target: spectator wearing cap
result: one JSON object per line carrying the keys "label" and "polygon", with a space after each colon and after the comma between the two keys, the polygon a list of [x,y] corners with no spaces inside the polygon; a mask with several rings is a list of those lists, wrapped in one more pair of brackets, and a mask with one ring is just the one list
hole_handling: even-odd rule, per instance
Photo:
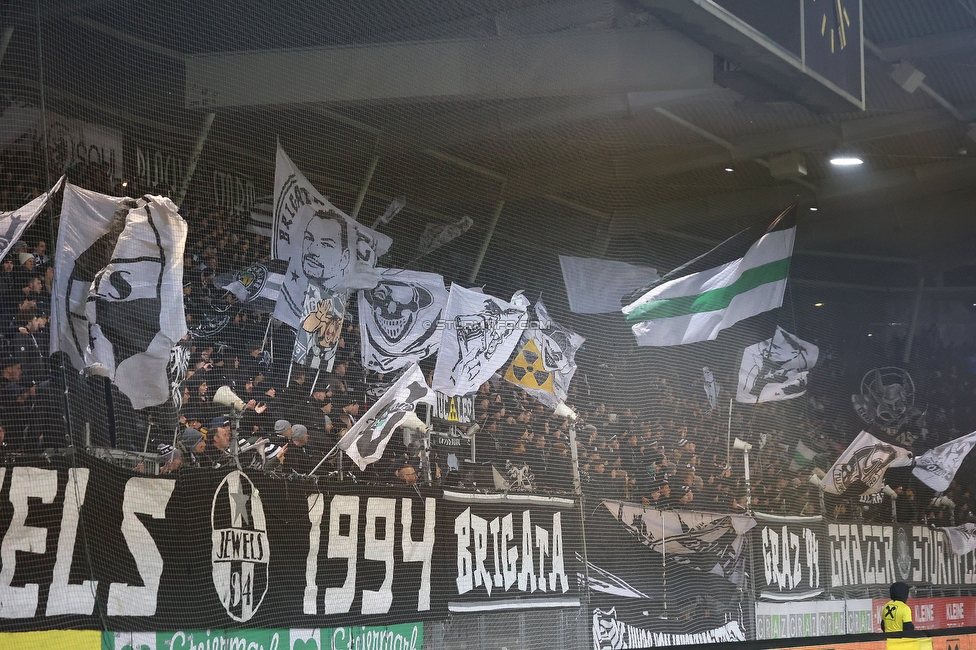
{"label": "spectator wearing cap", "polygon": [[231,426],[229,418],[221,415],[213,418],[208,429],[208,438],[205,451],[201,460],[201,466],[218,468],[226,465],[233,460],[229,450],[231,439]]}
{"label": "spectator wearing cap", "polygon": [[414,485],[418,483],[420,476],[419,470],[415,461],[407,458],[396,460],[393,467],[393,476],[396,482],[406,485]]}
{"label": "spectator wearing cap", "polygon": [[292,425],[288,420],[282,419],[277,419],[274,424],[274,437],[273,442],[279,446],[283,446],[287,444],[291,441],[292,433]]}
{"label": "spectator wearing cap", "polygon": [[177,445],[182,448],[184,459],[189,466],[196,467],[200,467],[202,458],[207,448],[205,437],[198,429],[189,427],[181,434]]}
{"label": "spectator wearing cap", "polygon": [[159,455],[159,474],[168,474],[177,471],[180,467],[182,463],[182,454],[179,449],[167,444],[160,444],[157,448]]}
{"label": "spectator wearing cap", "polygon": [[288,473],[294,471],[300,474],[308,474],[322,457],[312,453],[308,445],[310,439],[308,430],[304,425],[296,424],[291,426],[292,430],[291,442],[279,452],[278,456],[284,470]]}

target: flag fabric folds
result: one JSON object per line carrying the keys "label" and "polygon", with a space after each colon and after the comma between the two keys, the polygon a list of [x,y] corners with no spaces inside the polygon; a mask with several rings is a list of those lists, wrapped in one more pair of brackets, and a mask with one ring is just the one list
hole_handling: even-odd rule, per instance
{"label": "flag fabric folds", "polygon": [[583,337],[552,320],[540,298],[534,306],[534,318],[529,323],[519,342],[520,349],[504,374],[506,380],[524,390],[540,402],[551,408],[567,398],[569,385],[576,371],[575,354],[585,341]]}
{"label": "flag fabric folds", "polygon": [[343,213],[318,192],[288,157],[279,144],[277,149],[274,192],[272,254],[274,258],[289,261],[281,294],[274,316],[297,330],[308,315],[303,307],[308,301],[305,293],[310,285],[315,285],[320,294],[322,290],[341,291],[373,288],[380,277],[375,268],[378,257],[386,253],[392,244],[392,239],[357,222]]}
{"label": "flag fabric folds", "polygon": [[703,385],[711,410],[714,410],[717,406],[718,398],[721,388],[717,381],[715,380],[714,375],[710,368],[707,366],[702,367],[703,379]]}
{"label": "flag fabric folds", "polygon": [[944,492],[949,486],[965,458],[976,444],[976,431],[938,446],[917,457],[915,466],[912,471],[913,475],[937,492]]}
{"label": "flag fabric folds", "polygon": [[571,311],[575,313],[618,313],[621,307],[620,298],[630,294],[641,287],[647,286],[659,279],[658,270],[648,267],[642,267],[623,262],[590,258],[583,258],[559,255],[559,260]]}
{"label": "flag fabric folds", "polygon": [[418,246],[418,256],[426,255],[459,237],[470,229],[473,224],[473,220],[469,216],[464,216],[458,222],[451,224],[428,224],[422,232]]}
{"label": "flag fabric folds", "polygon": [[333,367],[344,323],[345,313],[345,305],[349,295],[345,292],[339,293],[323,288],[316,284],[309,283],[303,298],[300,325],[297,329],[292,359],[296,363],[316,369],[322,368],[330,372]]}
{"label": "flag fabric folds", "polygon": [[214,285],[226,290],[235,296],[239,302],[247,304],[250,309],[263,313],[272,313],[275,309],[279,296],[287,264],[284,260],[271,260],[266,263],[258,262],[238,271],[220,274],[214,278]]}
{"label": "flag fabric folds", "polygon": [[907,466],[912,463],[913,456],[910,451],[880,440],[866,431],[862,431],[842,454],[828,471],[822,481],[824,490],[833,494],[841,495],[854,488],[856,494],[872,494],[880,491],[884,485],[884,475],[888,468]]}
{"label": "flag fabric folds", "polygon": [[14,244],[19,240],[24,232],[34,221],[44,208],[51,196],[59,190],[64,179],[63,175],[48,192],[43,193],[20,208],[9,212],[0,212],[0,259],[5,258]]}
{"label": "flag fabric folds", "polygon": [[672,346],[716,339],[719,332],[744,319],[778,307],[782,305],[795,236],[795,225],[790,225],[796,209],[792,207],[774,221],[771,229],[757,238],[752,230],[746,230],[699,257],[672,271],[635,299],[631,299],[622,310],[636,337],[639,346]]}
{"label": "flag fabric folds", "polygon": [[777,327],[773,337],[748,347],[744,351],[739,372],[739,380],[736,398],[738,402],[753,403],[793,399],[806,393],[809,370],[815,366],[819,355],[819,348]]}
{"label": "flag fabric folds", "polygon": [[137,409],[164,403],[171,395],[167,372],[172,349],[187,333],[183,301],[183,255],[188,229],[175,204],[168,198],[146,195],[126,215],[124,227],[117,240],[109,263],[98,272],[91,284],[86,305],[86,315],[90,325],[90,344],[85,353],[86,366],[100,363],[108,369],[109,375]]}
{"label": "flag fabric folds", "polygon": [[806,445],[802,441],[798,441],[795,450],[794,455],[789,467],[791,472],[797,472],[811,463],[818,453]]}
{"label": "flag fabric folds", "polygon": [[434,393],[427,385],[423,373],[415,362],[409,366],[397,380],[366,412],[346,433],[337,444],[361,470],[382,457],[387,444],[408,414],[414,412],[418,403],[433,404],[435,400]]}
{"label": "flag fabric folds", "polygon": [[953,553],[957,555],[966,555],[976,550],[976,524],[972,523],[967,523],[962,525],[954,527],[948,527],[943,529],[949,539]]}
{"label": "flag fabric folds", "polygon": [[375,289],[359,291],[358,304],[363,368],[382,373],[394,371],[430,356],[438,350],[441,338],[442,314],[447,304],[448,294],[441,276],[437,274],[403,270],[384,270]]}
{"label": "flag fabric folds", "polygon": [[506,362],[518,343],[525,327],[528,302],[520,293],[513,296],[512,303],[453,284],[450,290],[433,379],[433,388],[447,395],[456,396],[474,392]]}
{"label": "flag fabric folds", "polygon": [[63,351],[77,370],[85,369],[85,352],[89,342],[89,324],[86,309],[90,288],[97,274],[109,264],[116,241],[124,226],[127,213],[137,202],[123,197],[111,197],[66,183],[64,189],[57,247],[55,251],[55,269],[51,321],[51,352]]}

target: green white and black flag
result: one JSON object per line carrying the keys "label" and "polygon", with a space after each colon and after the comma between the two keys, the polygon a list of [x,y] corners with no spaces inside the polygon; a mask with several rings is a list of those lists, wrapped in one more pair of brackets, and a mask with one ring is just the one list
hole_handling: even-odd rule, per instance
{"label": "green white and black flag", "polygon": [[795,236],[795,204],[778,216],[763,233],[749,229],[732,237],[710,251],[672,271],[650,286],[624,298],[623,312],[637,339],[639,346],[669,346],[714,340],[719,332],[742,320],[782,306]]}

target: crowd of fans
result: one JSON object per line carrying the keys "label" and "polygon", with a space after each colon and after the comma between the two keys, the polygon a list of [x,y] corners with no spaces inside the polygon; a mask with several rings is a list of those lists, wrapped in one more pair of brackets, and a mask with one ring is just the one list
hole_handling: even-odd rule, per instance
{"label": "crowd of fans", "polygon": [[[585,357],[567,402],[579,415],[575,426],[501,378],[485,383],[474,397],[474,422],[453,424],[435,419],[428,443],[398,434],[392,439],[382,460],[361,471],[334,449],[341,436],[361,417],[391,378],[362,370],[359,360],[359,331],[351,308],[332,370],[317,372],[289,363],[295,333],[263,313],[248,309],[214,283],[214,277],[268,259],[269,240],[247,231],[241,221],[190,199],[180,209],[190,228],[183,271],[189,358],[181,408],[167,406],[135,412],[116,388],[108,400],[101,379],[78,373],[62,355],[48,355],[53,273],[51,245],[57,224],[56,216],[43,215],[0,264],[0,329],[3,367],[0,382],[0,453],[7,457],[61,447],[116,447],[144,460],[156,451],[160,473],[241,463],[289,476],[314,474],[335,479],[411,484],[424,480],[459,487],[570,493],[579,487],[589,498],[626,500],[654,507],[725,512],[754,511],[891,521],[891,507],[888,498],[826,498],[809,479],[815,466],[828,467],[852,440],[850,393],[818,391],[817,386],[845,386],[859,370],[845,366],[843,349],[824,346],[806,396],[787,402],[730,408],[710,406],[701,381],[660,369],[644,372],[632,391],[602,377],[627,375],[626,360],[588,366]],[[967,432],[973,424],[973,378],[932,335],[924,335],[919,345],[932,360],[918,382],[930,398],[913,440],[925,449]],[[974,519],[968,482],[957,480],[950,491],[954,510],[931,506],[931,493],[908,475],[893,474],[899,521],[926,520],[943,525]],[[25,153],[0,155],[0,209],[15,209],[46,189]],[[81,167],[68,173],[73,183],[110,194],[168,193],[168,188],[115,184],[105,169]],[[237,423],[213,398],[220,386],[230,386],[246,405]],[[736,436],[753,444],[750,482],[746,482],[742,456],[729,447]],[[797,462],[796,446],[801,441],[817,455]],[[578,473],[574,471],[571,426],[575,427]],[[430,379],[433,359],[421,364]]]}

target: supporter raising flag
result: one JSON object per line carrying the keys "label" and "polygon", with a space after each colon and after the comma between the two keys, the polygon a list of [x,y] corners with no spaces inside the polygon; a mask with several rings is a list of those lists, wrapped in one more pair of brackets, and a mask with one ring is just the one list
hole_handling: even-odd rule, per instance
{"label": "supporter raising flag", "polygon": [[841,455],[822,479],[824,491],[840,495],[852,490],[855,495],[872,494],[881,491],[884,485],[884,475],[888,468],[912,465],[912,452],[880,440],[866,431],[862,431]]}
{"label": "supporter raising flag", "polygon": [[795,203],[778,216],[760,237],[751,228],[732,237],[710,251],[672,271],[649,287],[627,297],[622,310],[636,337],[639,346],[669,346],[714,340],[719,332],[742,320],[782,305],[795,235]]}
{"label": "supporter raising flag", "polygon": [[408,367],[400,377],[346,433],[337,444],[355,463],[362,470],[382,457],[387,444],[395,432],[415,410],[418,403],[435,404],[435,393],[427,386],[422,372],[415,362]]}

